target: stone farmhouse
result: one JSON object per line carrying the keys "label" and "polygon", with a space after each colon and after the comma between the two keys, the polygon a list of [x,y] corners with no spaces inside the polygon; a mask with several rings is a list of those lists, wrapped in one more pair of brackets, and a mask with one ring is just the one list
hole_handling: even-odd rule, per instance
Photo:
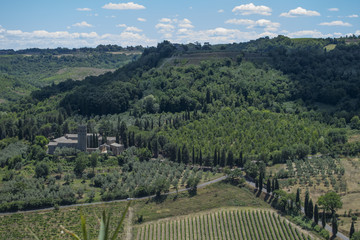
{"label": "stone farmhouse", "polygon": [[116,137],[107,137],[105,142],[102,144],[103,141],[102,136],[98,137],[98,141],[97,145],[100,147],[96,148],[90,148],[88,143],[90,143],[91,139],[94,135],[90,133],[87,133],[87,129],[86,125],[79,125],[77,134],[66,134],[59,138],[54,139],[48,143],[48,153],[53,155],[57,148],[63,148],[65,147],[70,148],[74,148],[84,152],[91,152],[95,151],[99,149],[103,153],[111,152],[115,155],[119,155],[124,149],[124,145],[120,144],[121,143],[116,143]]}

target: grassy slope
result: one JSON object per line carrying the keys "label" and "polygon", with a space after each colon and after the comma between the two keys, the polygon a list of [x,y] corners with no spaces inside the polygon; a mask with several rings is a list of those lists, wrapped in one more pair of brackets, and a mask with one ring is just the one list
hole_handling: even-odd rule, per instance
{"label": "grassy slope", "polygon": [[[25,227],[29,228],[34,232],[39,235],[40,239],[70,239],[65,235],[61,234],[60,225],[64,226],[70,230],[80,234],[80,208],[87,217],[87,223],[93,235],[98,231],[97,221],[95,215],[100,216],[100,212],[104,209],[111,210],[114,222],[118,220],[115,216],[119,216],[126,203],[112,203],[93,206],[83,207],[74,207],[62,209],[58,212],[54,211],[45,211],[38,213],[15,214],[8,216],[0,216],[0,239],[30,239],[30,235],[24,231]],[[146,200],[134,202],[133,207],[135,211],[134,216],[143,215],[145,221],[150,221],[162,218],[175,216],[198,212],[216,208],[231,206],[236,207],[242,206],[260,208],[268,208],[269,205],[254,196],[250,190],[244,188],[240,188],[224,183],[218,183],[199,190],[197,195],[193,197],[188,197],[188,193],[181,193],[175,201],[173,195],[169,196],[160,203]]]}

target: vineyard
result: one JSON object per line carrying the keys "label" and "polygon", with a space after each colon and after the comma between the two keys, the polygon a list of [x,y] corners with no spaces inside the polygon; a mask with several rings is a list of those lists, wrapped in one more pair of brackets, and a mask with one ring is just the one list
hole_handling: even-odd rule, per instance
{"label": "vineyard", "polygon": [[154,222],[141,225],[137,228],[135,235],[137,240],[168,239],[201,239],[205,240],[210,239],[251,239],[255,240],[272,239],[306,240],[313,239],[308,235],[306,235],[293,225],[286,220],[282,218],[274,212],[265,210],[252,210],[235,209],[231,210],[220,210],[215,212],[199,214],[198,215],[171,220]]}

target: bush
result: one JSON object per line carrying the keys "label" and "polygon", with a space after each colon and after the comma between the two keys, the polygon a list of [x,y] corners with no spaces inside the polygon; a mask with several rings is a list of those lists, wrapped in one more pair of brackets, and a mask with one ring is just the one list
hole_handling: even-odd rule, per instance
{"label": "bush", "polygon": [[320,232],[320,234],[323,238],[328,239],[329,239],[330,235],[328,231],[324,229],[323,228]]}
{"label": "bush", "polygon": [[35,170],[35,176],[38,178],[43,177],[47,177],[49,173],[49,169],[48,165],[45,162],[41,162],[37,164]]}

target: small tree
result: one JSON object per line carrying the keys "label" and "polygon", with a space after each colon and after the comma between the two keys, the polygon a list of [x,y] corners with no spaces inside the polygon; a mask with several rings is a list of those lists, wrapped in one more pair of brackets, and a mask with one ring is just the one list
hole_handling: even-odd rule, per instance
{"label": "small tree", "polygon": [[45,162],[41,162],[37,164],[35,170],[35,176],[38,178],[43,177],[47,177],[49,173],[49,169],[48,165]]}
{"label": "small tree", "polygon": [[82,176],[83,173],[86,168],[88,160],[88,159],[85,153],[79,153],[75,161],[75,164],[74,171],[77,176]]}
{"label": "small tree", "polygon": [[352,222],[349,235],[350,236],[350,240],[354,234],[355,231],[354,222]]}
{"label": "small tree", "polygon": [[318,203],[319,205],[324,207],[325,210],[330,210],[333,216],[334,214],[335,216],[336,209],[341,208],[342,206],[340,195],[334,192],[329,192],[324,195],[320,196],[319,200],[318,198]]}

